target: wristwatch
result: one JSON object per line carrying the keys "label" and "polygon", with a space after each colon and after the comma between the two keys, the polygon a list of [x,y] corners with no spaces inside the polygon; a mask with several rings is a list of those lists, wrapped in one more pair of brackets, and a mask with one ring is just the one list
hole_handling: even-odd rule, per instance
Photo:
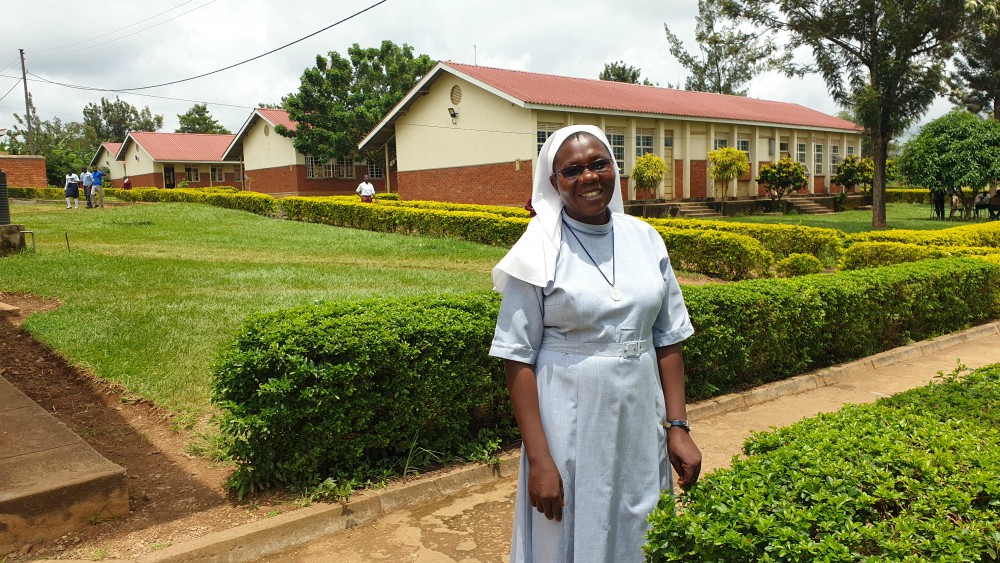
{"label": "wristwatch", "polygon": [[668,420],[666,425],[667,429],[674,427],[678,427],[683,428],[686,432],[690,433],[691,429],[691,426],[687,420]]}

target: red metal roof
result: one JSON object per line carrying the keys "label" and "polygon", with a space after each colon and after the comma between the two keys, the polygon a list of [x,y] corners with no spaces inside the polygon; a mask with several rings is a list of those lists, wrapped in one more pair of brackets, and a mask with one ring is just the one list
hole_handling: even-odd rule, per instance
{"label": "red metal roof", "polygon": [[140,132],[130,132],[127,136],[140,146],[156,161],[213,162],[221,162],[226,151],[230,144],[236,137],[232,134],[204,134],[182,133]]}
{"label": "red metal roof", "polygon": [[566,77],[470,65],[447,61],[442,64],[462,75],[489,86],[529,104],[685,117],[777,124],[857,131],[862,130],[857,124],[796,104],[735,96],[673,89],[592,79]]}
{"label": "red metal roof", "polygon": [[268,121],[274,125],[282,125],[292,131],[296,131],[296,122],[291,119],[287,111],[280,109],[257,108],[255,111],[262,115]]}
{"label": "red metal roof", "polygon": [[117,155],[117,154],[123,143],[117,142],[104,142],[100,144],[109,154],[113,156]]}

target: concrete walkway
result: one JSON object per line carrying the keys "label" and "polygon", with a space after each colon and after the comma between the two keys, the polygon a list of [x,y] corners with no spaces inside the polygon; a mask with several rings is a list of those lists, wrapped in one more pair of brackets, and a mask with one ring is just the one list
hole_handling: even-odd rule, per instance
{"label": "concrete walkway", "polygon": [[[469,563],[506,561],[512,518],[517,456],[505,459],[496,471],[484,467],[464,468],[362,496],[344,506],[314,506],[165,549],[139,559],[143,563],[174,561],[334,562],[343,563],[382,561],[434,563],[443,562]],[[751,432],[786,425],[818,413],[834,411],[849,403],[870,403],[876,399],[928,383],[940,372],[950,373],[959,362],[973,368],[1000,362],[1000,323],[993,323],[772,384],[744,393],[689,405],[689,417],[694,428],[692,433],[704,455],[704,473],[729,465],[733,456],[740,455],[742,443]]]}

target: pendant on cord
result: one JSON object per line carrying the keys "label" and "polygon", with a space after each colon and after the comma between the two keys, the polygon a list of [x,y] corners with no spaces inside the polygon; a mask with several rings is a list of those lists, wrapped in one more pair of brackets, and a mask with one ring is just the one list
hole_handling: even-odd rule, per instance
{"label": "pendant on cord", "polygon": [[610,294],[612,299],[612,300],[617,301],[616,302],[621,300],[622,298],[622,294],[620,290],[616,287],[612,286]]}

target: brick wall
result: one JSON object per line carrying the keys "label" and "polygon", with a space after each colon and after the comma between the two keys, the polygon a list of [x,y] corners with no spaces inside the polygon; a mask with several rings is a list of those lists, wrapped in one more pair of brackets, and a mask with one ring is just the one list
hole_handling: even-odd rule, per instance
{"label": "brick wall", "polygon": [[155,187],[164,188],[162,174],[150,173],[134,176],[130,176],[133,188],[142,188]]}
{"label": "brick wall", "polygon": [[[295,165],[253,170],[247,170],[245,174],[248,180],[247,188],[253,191],[279,196],[296,195],[303,196],[352,195],[356,193],[357,187],[363,180],[367,167],[363,166],[356,167],[355,179],[324,178],[312,179],[306,178],[306,169],[304,165]],[[371,182],[378,193],[386,192],[385,179],[372,179]],[[396,173],[391,173],[390,177],[394,192],[396,187]]]}
{"label": "brick wall", "polygon": [[402,172],[398,173],[396,190],[404,200],[428,200],[491,205],[513,205],[522,206],[530,199],[532,188],[532,167],[530,161],[521,161],[519,171],[515,162],[508,162],[475,166],[447,168]]}
{"label": "brick wall", "polygon": [[690,163],[691,184],[690,195],[691,198],[707,198],[707,181],[708,177],[707,170],[707,161],[701,160],[692,160]]}
{"label": "brick wall", "polygon": [[44,157],[35,155],[0,155],[0,170],[6,173],[7,185],[11,187],[21,187],[44,188],[48,186]]}

